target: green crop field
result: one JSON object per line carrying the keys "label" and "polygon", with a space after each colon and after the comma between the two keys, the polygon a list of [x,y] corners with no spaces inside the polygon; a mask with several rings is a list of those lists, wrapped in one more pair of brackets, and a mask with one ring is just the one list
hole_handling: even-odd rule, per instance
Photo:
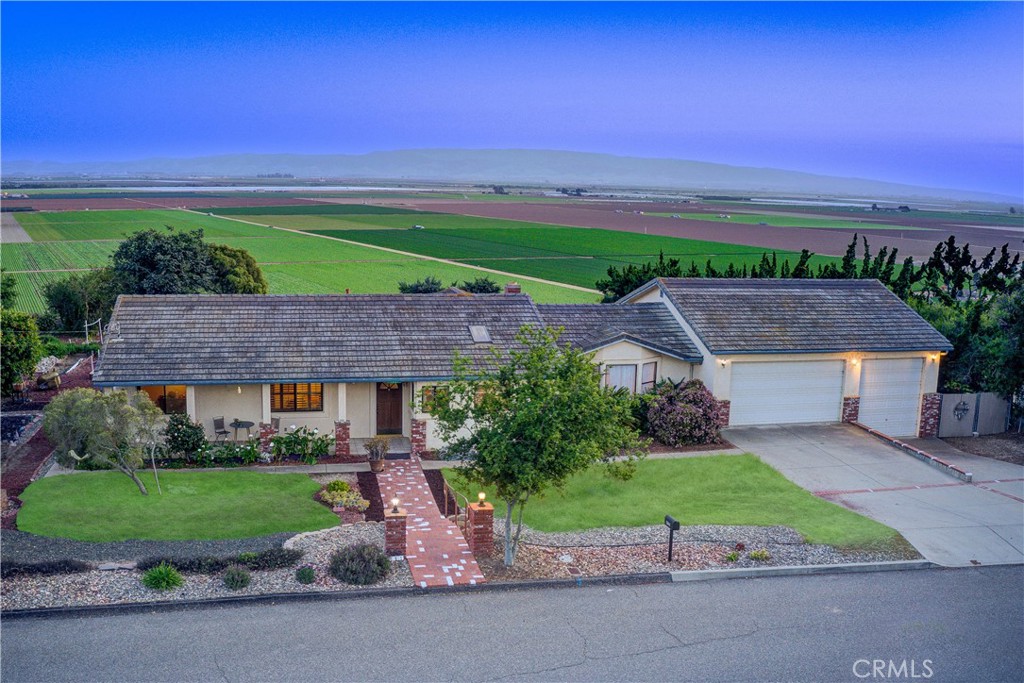
{"label": "green crop field", "polygon": [[18,213],[17,220],[34,241],[119,240],[130,234],[147,229],[163,229],[170,226],[180,230],[203,229],[206,237],[255,236],[266,234],[267,228],[178,210],[120,210],[115,211],[33,212]]}
{"label": "green crop field", "polygon": [[431,230],[444,229],[456,229],[501,228],[516,229],[531,228],[556,229],[564,227],[559,225],[441,213],[413,213],[398,215],[381,214],[377,215],[313,215],[291,216],[263,215],[247,215],[243,219],[256,223],[312,231],[326,230],[409,229],[418,224]]}
{"label": "green crop field", "polygon": [[[202,228],[208,241],[246,249],[260,263],[273,293],[339,293],[348,289],[355,293],[397,293],[399,281],[412,281],[428,276],[439,277],[446,285],[483,276],[485,272],[455,264],[438,263],[414,254],[399,254],[361,244],[348,243],[312,234],[294,233],[228,219],[177,210],[125,210],[20,214],[17,219],[37,242],[0,245],[0,264],[16,278],[17,308],[38,313],[46,310],[41,291],[46,283],[66,278],[71,271],[105,266],[122,237],[147,228],[161,229],[168,224],[180,229]],[[524,290],[544,303],[597,301],[599,295],[554,285],[521,280]],[[514,276],[490,275],[498,283],[513,280]],[[331,217],[299,216],[289,218],[326,220]],[[481,265],[505,271],[501,263]],[[353,214],[339,214],[360,218],[372,218]]]}
{"label": "green crop field", "polygon": [[667,217],[678,216],[686,219],[749,225],[755,225],[764,224],[768,226],[831,229],[879,230],[924,231],[930,230],[929,228],[891,225],[867,221],[806,217],[798,217],[773,214],[752,214],[730,213],[727,218],[717,214],[703,213],[649,213],[648,215]]}
{"label": "green crop field", "polygon": [[198,211],[227,216],[255,216],[328,215],[347,215],[356,214],[369,215],[420,214],[429,213],[406,209],[360,204],[349,204],[320,203],[316,204],[249,207],[235,207],[198,209]]}
{"label": "green crop field", "polygon": [[[497,228],[401,230],[321,231],[315,232],[375,245],[587,287],[592,287],[598,279],[605,277],[609,267],[654,260],[661,251],[668,258],[676,258],[687,268],[693,261],[701,270],[709,259],[716,268],[726,268],[730,262],[739,267],[760,262],[764,248],[607,230],[550,226],[530,227],[535,224],[520,223],[520,228]],[[794,264],[799,255],[793,252],[776,251],[779,262],[788,259]],[[833,257],[816,256],[811,259],[814,266],[834,261]]]}

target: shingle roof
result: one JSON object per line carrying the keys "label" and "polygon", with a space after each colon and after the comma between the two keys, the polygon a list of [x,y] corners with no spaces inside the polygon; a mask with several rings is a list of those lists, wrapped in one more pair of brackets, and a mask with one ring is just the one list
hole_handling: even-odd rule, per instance
{"label": "shingle roof", "polygon": [[417,295],[327,295],[305,296],[215,295],[121,296],[116,307],[103,355],[93,378],[96,385],[183,383],[202,384],[301,381],[413,380],[451,377],[454,350],[476,362],[487,362],[492,344],[474,343],[468,325],[485,325],[497,349],[513,348],[515,335],[523,324],[543,325],[532,299],[525,295],[489,295],[421,294]]}
{"label": "shingle roof", "polygon": [[630,341],[690,362],[701,362],[701,355],[693,341],[688,337],[670,311],[661,303],[645,303],[641,304],[566,304],[538,305],[538,309],[546,325],[553,327],[561,326],[565,328],[561,339],[586,351],[590,351],[618,341]]}
{"label": "shingle roof", "polygon": [[877,280],[706,279],[690,278],[658,278],[657,283],[712,353],[840,352],[849,351],[951,350],[952,346],[942,335]]}

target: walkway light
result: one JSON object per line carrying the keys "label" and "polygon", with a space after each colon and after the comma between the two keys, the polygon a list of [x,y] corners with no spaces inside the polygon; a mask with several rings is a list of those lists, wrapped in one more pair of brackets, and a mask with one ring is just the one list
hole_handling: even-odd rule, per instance
{"label": "walkway light", "polygon": [[478,493],[478,499],[480,504],[481,504],[485,503],[486,493],[482,491]]}
{"label": "walkway light", "polygon": [[396,497],[391,499],[392,507],[393,505],[391,512],[396,514],[399,513],[399,499]]}

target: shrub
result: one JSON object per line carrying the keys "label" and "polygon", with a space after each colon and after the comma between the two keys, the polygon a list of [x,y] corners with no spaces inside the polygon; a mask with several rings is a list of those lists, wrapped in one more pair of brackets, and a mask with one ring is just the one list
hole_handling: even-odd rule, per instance
{"label": "shrub", "polygon": [[174,413],[169,416],[168,424],[164,431],[167,447],[170,452],[183,455],[190,460],[209,444],[202,426],[192,421],[187,414]]}
{"label": "shrub", "polygon": [[335,507],[340,507],[361,512],[365,511],[369,506],[369,501],[363,499],[359,493],[354,491],[334,492],[324,488],[320,495],[321,501]]}
{"label": "shrub", "polygon": [[311,565],[305,565],[297,569],[296,574],[296,579],[300,584],[307,585],[312,584],[315,580],[315,571]]}
{"label": "shrub", "polygon": [[271,570],[291,567],[298,563],[304,555],[303,551],[295,549],[274,548],[258,552],[251,552],[241,553],[237,559],[238,563],[252,570]]}
{"label": "shrub", "polygon": [[357,585],[367,585],[375,583],[385,578],[390,570],[390,561],[382,549],[374,545],[365,544],[349,546],[335,552],[330,556],[329,572],[335,578],[345,583]]}
{"label": "shrub", "polygon": [[[67,342],[60,339],[52,335],[43,335],[41,339],[44,356],[54,356],[58,358],[64,358],[73,354],[97,352],[101,349],[99,343],[89,343]],[[48,319],[44,321],[48,326],[51,321]],[[37,318],[37,322],[42,318]]]}
{"label": "shrub", "polygon": [[741,542],[740,542],[735,545],[735,550],[740,551],[746,550],[745,549],[745,544]]}
{"label": "shrub", "polygon": [[671,446],[680,446],[690,444],[707,444],[719,441],[721,410],[719,403],[700,380],[690,380],[674,386],[663,386],[658,388],[648,414],[651,435],[661,443]]}
{"label": "shrub", "polygon": [[725,560],[728,562],[735,562],[739,560],[739,552],[732,551],[725,555]]}
{"label": "shrub", "polygon": [[278,461],[289,455],[295,455],[306,464],[315,464],[319,458],[327,456],[331,445],[334,441],[333,435],[319,435],[319,430],[303,426],[271,438],[272,450],[274,456]]}
{"label": "shrub", "polygon": [[150,589],[162,591],[174,589],[183,585],[184,581],[179,571],[171,565],[164,562],[144,572],[142,579],[142,583]]}
{"label": "shrub", "polygon": [[759,549],[757,550],[751,551],[748,555],[749,558],[756,561],[768,561],[772,558],[769,553],[766,549]]}
{"label": "shrub", "polygon": [[245,588],[251,583],[251,574],[244,568],[236,566],[232,566],[226,570],[223,577],[224,585],[231,590],[240,590]]}
{"label": "shrub", "polygon": [[30,563],[13,561],[4,561],[0,566],[0,578],[9,578],[19,576],[45,576],[49,575],[78,573],[91,570],[91,566],[84,562],[71,559],[64,559],[60,560]]}
{"label": "shrub", "polygon": [[326,485],[325,489],[330,492],[345,493],[349,492],[351,488],[350,484],[344,480],[333,480]]}
{"label": "shrub", "polygon": [[232,564],[233,558],[227,558],[211,556],[205,556],[189,558],[170,558],[157,556],[143,559],[136,563],[136,567],[141,570],[146,570],[164,564],[170,565],[182,573],[206,574],[210,575],[219,573]]}

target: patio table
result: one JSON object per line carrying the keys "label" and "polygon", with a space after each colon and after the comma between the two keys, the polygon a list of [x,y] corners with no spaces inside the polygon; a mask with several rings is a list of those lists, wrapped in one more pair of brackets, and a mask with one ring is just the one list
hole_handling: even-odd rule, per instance
{"label": "patio table", "polygon": [[247,433],[247,438],[251,437],[251,428],[254,427],[255,423],[251,421],[237,420],[237,419],[228,424],[230,427],[234,428],[234,440],[237,441],[238,437],[238,430],[244,428]]}

